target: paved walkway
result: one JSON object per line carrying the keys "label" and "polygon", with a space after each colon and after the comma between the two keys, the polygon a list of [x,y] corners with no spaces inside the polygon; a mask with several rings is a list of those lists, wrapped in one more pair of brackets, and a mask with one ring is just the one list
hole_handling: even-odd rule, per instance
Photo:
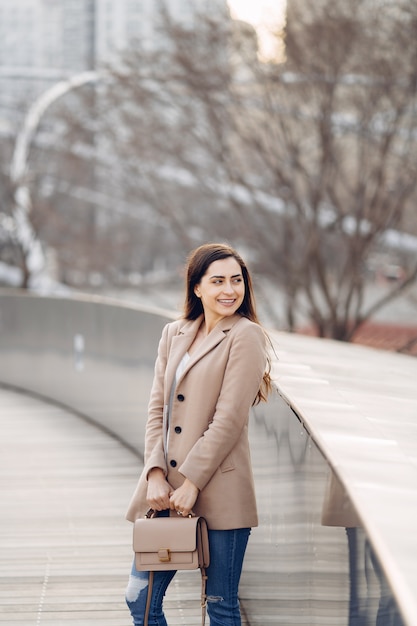
{"label": "paved walkway", "polygon": [[[124,591],[132,559],[131,542],[131,525],[124,520],[124,513],[139,472],[138,459],[116,440],[82,419],[62,409],[22,394],[0,388],[0,623],[9,626],[47,626],[75,625],[128,626],[132,621],[124,602]],[[198,624],[200,619],[200,577],[198,572],[178,573],[166,598],[166,614],[171,626],[182,624]]]}

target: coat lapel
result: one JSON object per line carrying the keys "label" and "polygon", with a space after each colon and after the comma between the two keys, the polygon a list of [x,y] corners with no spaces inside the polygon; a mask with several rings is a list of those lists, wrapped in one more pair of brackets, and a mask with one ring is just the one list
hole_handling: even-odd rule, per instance
{"label": "coat lapel", "polygon": [[172,338],[166,370],[165,381],[166,381],[165,390],[165,401],[167,404],[169,395],[175,376],[177,368],[181,360],[191,345],[203,320],[203,316],[201,316],[195,320],[188,321],[182,326],[178,334]]}
{"label": "coat lapel", "polygon": [[[202,314],[195,320],[187,321],[181,328],[178,334],[173,337],[172,339],[166,371],[165,399],[165,403],[168,403],[169,396],[172,385],[174,381],[177,368],[181,360],[193,342],[196,335],[203,320]],[[209,334],[201,344],[199,348],[193,353],[182,374],[180,381],[193,366],[197,362],[218,345],[223,340],[234,325],[241,319],[241,315],[234,315],[230,317],[223,318]]]}
{"label": "coat lapel", "polygon": [[[240,318],[242,316],[234,315],[227,318],[223,318],[207,336],[196,351],[191,355],[190,359],[185,368],[180,379],[181,380],[186,373],[201,359],[218,345],[226,337],[228,332]],[[186,349],[184,350],[179,358],[177,365],[186,351],[190,346],[197,333],[203,318],[201,316],[197,325],[193,331],[192,339],[188,344]]]}

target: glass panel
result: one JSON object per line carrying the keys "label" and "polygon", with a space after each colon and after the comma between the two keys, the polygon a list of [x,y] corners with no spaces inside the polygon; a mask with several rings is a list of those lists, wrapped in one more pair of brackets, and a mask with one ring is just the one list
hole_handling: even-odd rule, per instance
{"label": "glass panel", "polygon": [[338,479],[332,472],[318,448],[297,417],[277,393],[271,400],[254,408],[251,423],[251,445],[258,501],[260,526],[252,531],[241,582],[240,594],[243,612],[251,626],[264,626],[268,624],[338,626],[402,626],[402,621],[385,577],[353,507]]}

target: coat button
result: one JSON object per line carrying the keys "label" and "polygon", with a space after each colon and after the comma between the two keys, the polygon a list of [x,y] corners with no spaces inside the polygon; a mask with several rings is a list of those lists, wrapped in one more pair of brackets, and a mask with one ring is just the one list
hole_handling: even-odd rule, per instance
{"label": "coat button", "polygon": [[173,467],[173,468],[177,466],[177,462],[175,460],[171,460],[170,463],[171,467]]}
{"label": "coat button", "polygon": [[182,394],[178,394],[177,397],[178,401],[183,402],[185,398],[186,397]]}
{"label": "coat button", "polygon": [[182,432],[182,428],[180,426],[176,426],[174,430],[175,430],[175,433],[180,434]]}

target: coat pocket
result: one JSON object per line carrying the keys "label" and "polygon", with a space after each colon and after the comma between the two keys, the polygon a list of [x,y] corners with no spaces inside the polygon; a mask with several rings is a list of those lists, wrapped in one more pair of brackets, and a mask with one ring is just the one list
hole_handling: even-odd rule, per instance
{"label": "coat pocket", "polygon": [[232,454],[229,454],[220,465],[220,471],[223,472],[227,472],[235,469],[235,465]]}

